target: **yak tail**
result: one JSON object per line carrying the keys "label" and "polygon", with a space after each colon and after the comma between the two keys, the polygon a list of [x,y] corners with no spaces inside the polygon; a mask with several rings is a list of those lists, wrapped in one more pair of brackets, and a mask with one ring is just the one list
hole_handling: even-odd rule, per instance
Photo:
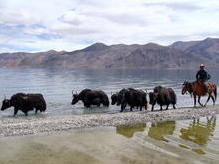
{"label": "yak tail", "polygon": [[215,102],[217,98],[217,86],[215,86],[214,94],[215,96]]}

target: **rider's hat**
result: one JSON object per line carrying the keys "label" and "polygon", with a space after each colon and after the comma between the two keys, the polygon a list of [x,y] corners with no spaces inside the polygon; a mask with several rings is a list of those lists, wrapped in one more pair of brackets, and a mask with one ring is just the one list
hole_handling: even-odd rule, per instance
{"label": "rider's hat", "polygon": [[206,65],[202,64],[201,63],[200,68],[204,68],[205,66]]}

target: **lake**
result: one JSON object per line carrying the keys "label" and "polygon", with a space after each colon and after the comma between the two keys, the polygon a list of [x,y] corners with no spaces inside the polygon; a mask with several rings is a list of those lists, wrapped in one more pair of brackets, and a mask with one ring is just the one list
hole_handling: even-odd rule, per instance
{"label": "lake", "polygon": [[142,123],[131,125],[113,127],[101,128],[79,129],[69,132],[60,134],[45,136],[34,136],[18,137],[0,138],[0,163],[7,164],[58,164],[67,164],[106,163],[133,163],[137,164],[150,163],[166,163],[170,164],[181,163],[207,164],[205,163],[218,164],[219,162],[219,120],[219,115],[192,120],[174,121],[154,122]]}
{"label": "lake", "polygon": [[[72,97],[72,91],[78,92],[85,88],[100,89],[104,90],[110,98],[112,92],[116,92],[123,88],[131,87],[151,90],[156,86],[161,85],[167,87],[172,87],[176,92],[178,100],[177,107],[187,107],[193,105],[193,101],[189,95],[181,95],[181,87],[184,80],[194,80],[195,78],[196,71],[186,70],[182,71],[170,70],[100,70],[78,69],[43,69],[21,68],[0,68],[0,99],[3,100],[5,95],[9,98],[14,94],[19,92],[32,93],[42,93],[46,99],[48,108],[45,115],[58,115],[81,114],[112,112],[117,112],[121,109],[116,106],[111,106],[108,108],[94,108],[88,109],[84,108],[82,103],[79,103],[73,106],[71,105]],[[209,72],[212,76],[211,82],[219,83],[219,70],[210,70]],[[3,112],[0,112],[0,117],[5,117],[13,115],[13,110],[9,109]],[[18,115],[24,115],[19,110]],[[210,100],[208,104],[213,104]]]}

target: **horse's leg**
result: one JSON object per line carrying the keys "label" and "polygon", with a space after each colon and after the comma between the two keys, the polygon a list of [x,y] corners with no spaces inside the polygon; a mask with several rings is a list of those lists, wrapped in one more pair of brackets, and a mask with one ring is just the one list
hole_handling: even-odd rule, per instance
{"label": "horse's leg", "polygon": [[196,107],[196,95],[194,95],[194,107]]}
{"label": "horse's leg", "polygon": [[[212,95],[209,94],[209,95],[206,102],[204,106],[206,106],[208,102],[210,99],[211,98],[213,98]],[[214,103],[214,98],[213,101]]]}
{"label": "horse's leg", "polygon": [[205,105],[201,104],[201,101],[200,103],[201,96],[198,96],[198,103],[203,107]]}
{"label": "horse's leg", "polygon": [[215,101],[216,101],[213,95],[211,95],[212,101],[213,101],[213,105],[215,105]]}

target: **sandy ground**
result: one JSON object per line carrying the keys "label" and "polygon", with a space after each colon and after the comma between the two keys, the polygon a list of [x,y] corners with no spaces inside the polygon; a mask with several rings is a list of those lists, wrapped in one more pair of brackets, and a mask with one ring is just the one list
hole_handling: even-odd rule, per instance
{"label": "sandy ground", "polygon": [[24,116],[1,118],[0,121],[0,137],[14,136],[33,135],[45,134],[45,135],[57,133],[60,133],[64,131],[69,131],[76,128],[84,128],[106,126],[113,126],[138,123],[158,121],[175,120],[180,120],[191,119],[206,116],[212,115],[219,114],[219,104],[214,106],[209,106],[205,108],[184,108],[172,109],[165,111],[143,111],[129,112],[108,114],[98,114],[80,115],[58,116],[46,116],[41,114],[34,116],[22,117]]}

